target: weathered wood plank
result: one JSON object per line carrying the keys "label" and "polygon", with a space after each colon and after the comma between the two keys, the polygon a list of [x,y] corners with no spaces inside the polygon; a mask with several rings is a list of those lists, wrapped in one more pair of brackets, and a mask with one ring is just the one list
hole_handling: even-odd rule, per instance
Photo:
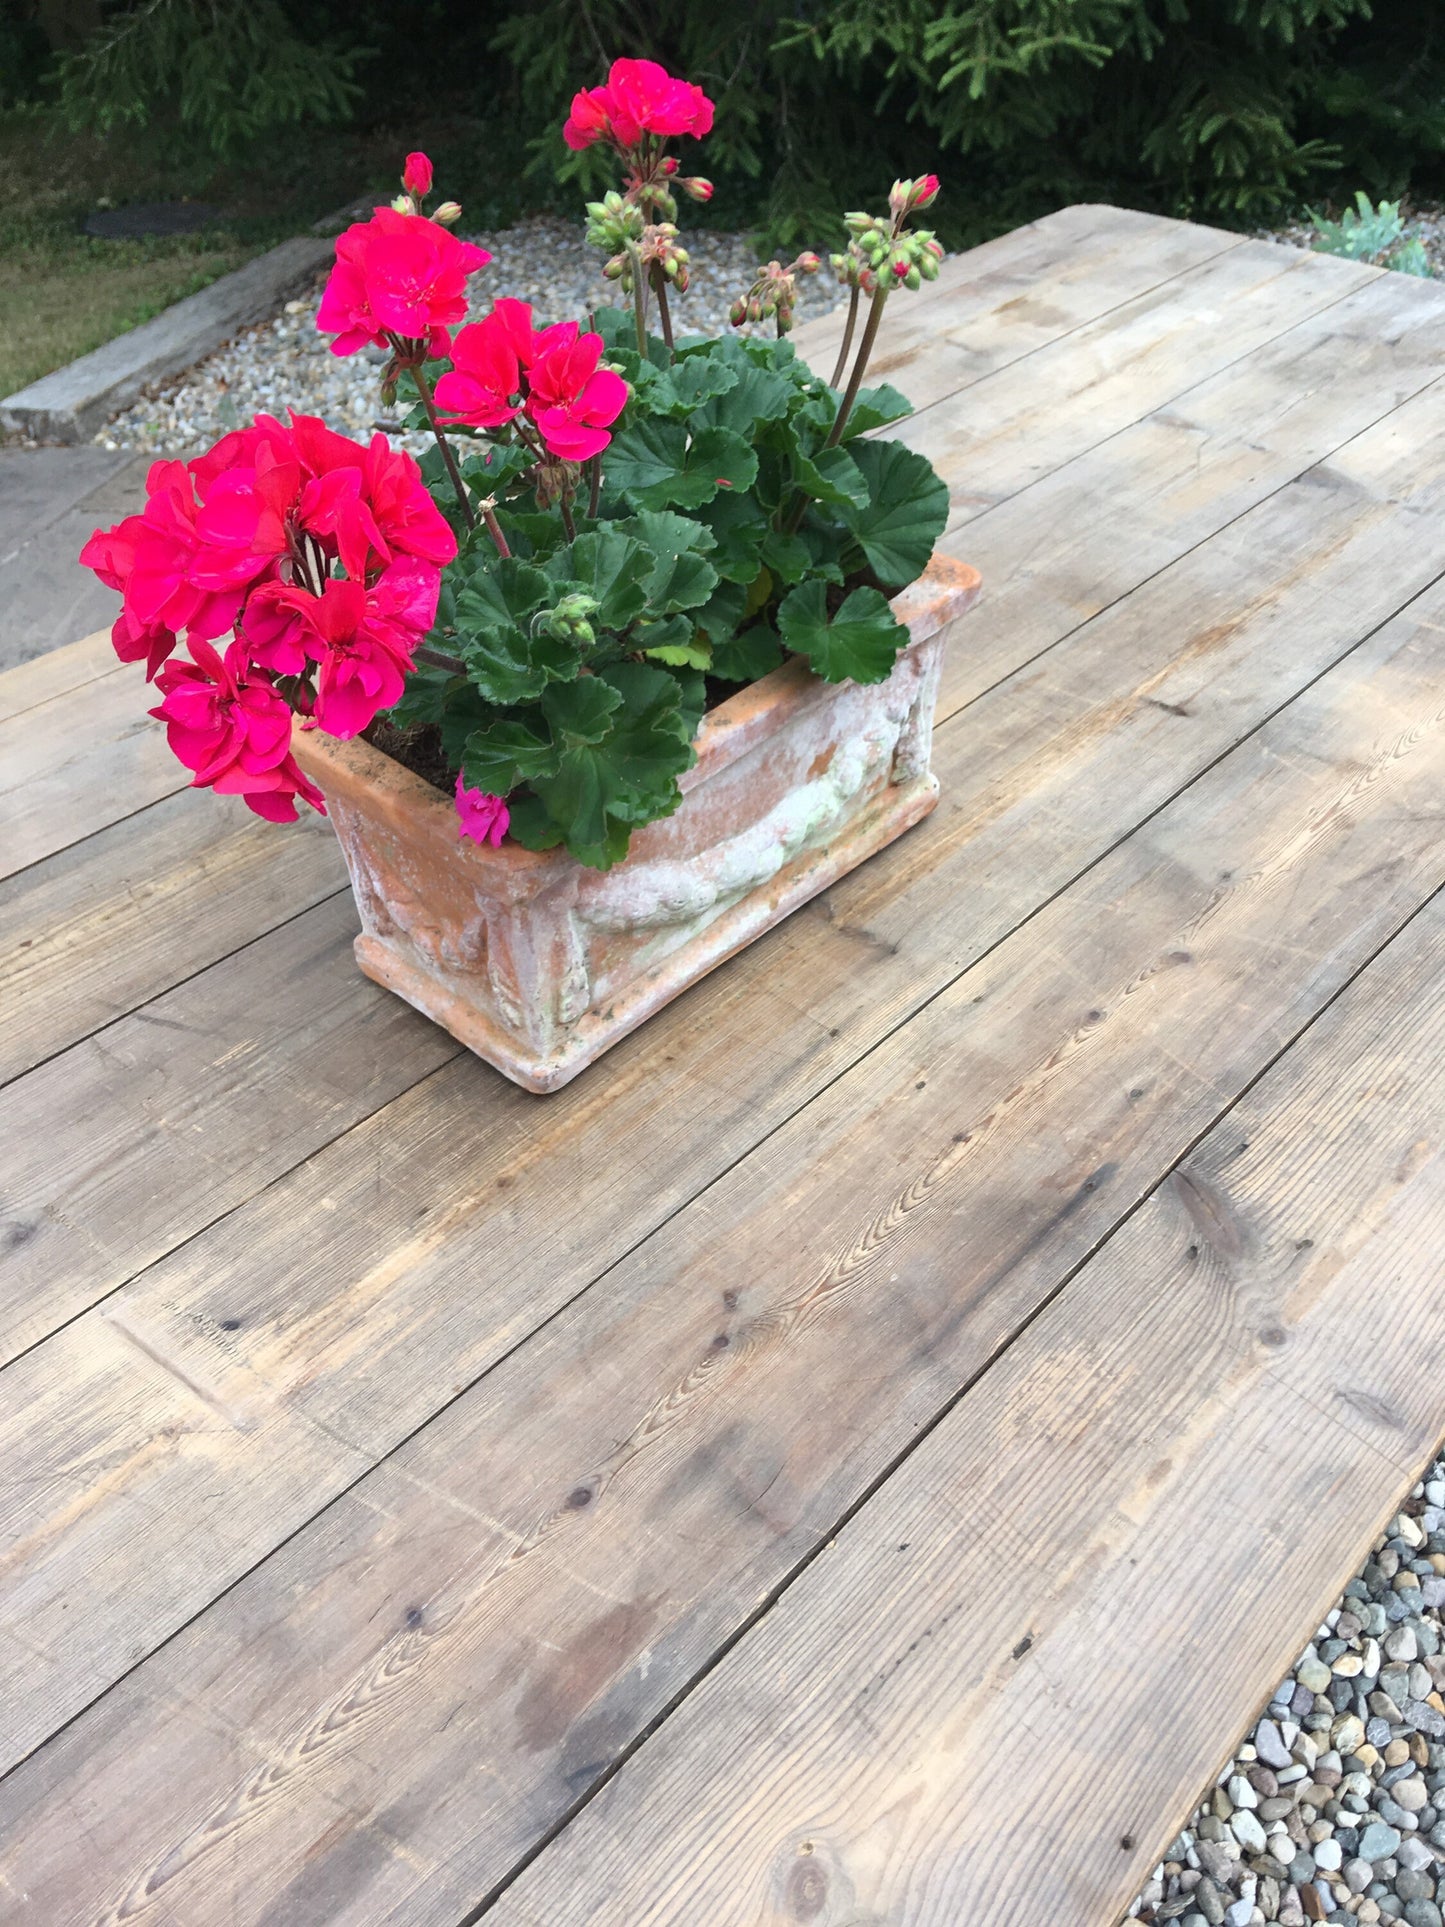
{"label": "weathered wood plank", "polygon": [[[1428,383],[1439,371],[1432,326],[1445,310],[1440,291],[1406,277],[1381,275],[1156,413],[971,522],[958,545],[986,571],[985,599],[948,656],[941,715],[1033,656]],[[0,887],[0,994],[14,994],[19,1015],[0,1038],[0,1080],[162,992],[242,939],[314,903],[324,858],[311,846],[300,852],[273,829],[257,829],[233,801],[207,816],[207,798],[153,807],[78,847],[74,871],[58,856]],[[213,822],[217,852],[205,857],[200,825]],[[254,922],[236,921],[253,889]],[[135,690],[125,682],[116,700],[134,703]],[[106,880],[97,901],[93,879]]]}
{"label": "weathered wood plank", "polygon": [[334,897],[8,1086],[0,1098],[0,1139],[5,1148],[4,1255],[0,1278],[0,1358],[12,1356],[456,1054],[453,1040],[402,1002],[363,979],[352,964],[355,911],[348,895]]}
{"label": "weathered wood plank", "polygon": [[[809,1571],[487,1916],[498,1927],[542,1927],[558,1921],[776,1923],[888,1920],[929,1927],[988,1920],[1023,1927],[1115,1921],[1250,1716],[1294,1658],[1439,1440],[1445,1405],[1445,915],[1437,898],[1155,1193],[880,1490]],[[1023,1814],[1049,1853],[1017,1851]]]}
{"label": "weathered wood plank", "polygon": [[152,999],[261,934],[346,886],[345,867],[328,821],[311,813],[292,827],[262,823],[231,798],[187,789],[0,884],[0,1006],[8,1013],[0,1032],[0,1084]]}
{"label": "weathered wood plank", "polygon": [[[989,376],[1001,382],[967,434],[913,422],[905,438],[939,457],[952,483],[955,463],[966,459],[971,476],[956,483],[954,503],[979,506],[985,481],[1007,494],[1197,379],[1206,367],[1219,367],[1378,274],[1357,264],[1303,256],[1262,243],[1241,242],[1184,224],[1167,224],[1166,260],[1138,247],[1083,260],[1051,290],[1058,300],[1039,307],[1031,327],[1015,308],[992,327],[993,346],[966,353],[942,375],[939,342],[908,326],[888,357],[888,369],[915,368],[923,384],[913,399],[921,407]],[[11,779],[0,791],[0,876],[9,874],[183,786],[160,732],[145,722],[143,691],[106,680],[35,707],[0,729],[0,753]],[[1193,324],[1206,323],[1221,304],[1230,304],[1230,326],[1183,354],[1180,303]],[[1089,368],[1089,386],[1065,408],[1062,390],[1077,367]],[[1200,263],[1166,279],[1167,264]],[[1079,346],[1060,359],[1056,352],[1063,337]],[[1145,291],[1114,313],[1131,287]],[[982,292],[982,313],[998,293]]]}
{"label": "weathered wood plank", "polygon": [[[938,392],[944,394],[1145,294],[1175,276],[1244,243],[1242,235],[1099,204],[1069,206],[945,261],[936,282],[892,300],[869,379],[894,380],[924,357],[943,356]],[[800,326],[792,338],[799,354],[823,377],[831,377],[845,322],[844,308]]]}
{"label": "weathered wood plank", "polygon": [[[936,747],[949,798],[927,826],[714,978],[576,1089],[538,1108],[468,1060],[458,1062],[122,1294],[114,1308],[181,1375],[238,1404],[305,1394],[312,1409],[351,1440],[383,1453],[720,1171],[1340,655],[1436,564],[1407,514],[1439,499],[1445,476],[1445,387],[1351,447],[1349,462],[1280,493],[1219,544],[1202,548],[941,733]],[[84,1580],[99,1541],[118,1531],[137,1560],[135,1579],[72,1637],[53,1681],[29,1661],[1,1679],[18,1735],[36,1737],[168,1630],[300,1520],[271,1497],[262,1446],[228,1442],[239,1497],[222,1548],[199,1544],[191,1511],[213,1468],[147,1449],[176,1419],[172,1393],[137,1389],[130,1345],[93,1319],[3,1383],[17,1420],[0,1428],[0,1453],[74,1530],[44,1531],[12,1568],[13,1595],[37,1615]],[[92,1500],[67,1444],[81,1408],[120,1470]],[[339,1488],[323,1453],[313,1461],[315,1504]]]}
{"label": "weathered wood plank", "polygon": [[[889,435],[926,454],[949,484],[951,526],[957,526],[1108,437],[1373,279],[1350,263],[1309,256],[1262,242],[1246,242],[958,392],[936,349],[912,365],[906,380],[918,413],[890,427]],[[929,406],[947,395],[949,406]]]}
{"label": "weathered wood plank", "polygon": [[101,630],[58,650],[54,650],[0,673],[0,722],[68,693],[105,675],[122,673],[111,644],[109,630]]}
{"label": "weathered wood plank", "polygon": [[1445,290],[1387,275],[1349,295],[1031,485],[951,529],[943,546],[969,559],[984,575],[983,595],[946,659],[939,713],[946,716],[1216,533],[1307,468],[1328,458],[1438,378],[1445,327]]}
{"label": "weathered wood plank", "polygon": [[124,817],[183,786],[188,777],[170,753],[163,732],[147,715],[148,702],[139,668],[129,674],[103,675],[0,722],[0,877],[6,877]]}
{"label": "weathered wood plank", "polygon": [[[143,1894],[196,1926],[236,1918],[453,1924],[558,1821],[956,1393],[1440,882],[1445,866],[1433,818],[1445,764],[1445,592],[1437,592],[1359,649],[719,1181],[608,1277],[7,1780],[0,1792],[0,1876],[47,1920],[117,1918]],[[355,1442],[369,1407],[258,1371],[250,1385]],[[498,1282],[484,1243],[452,1278],[452,1305]],[[250,1481],[224,1452],[208,1468],[239,1499]],[[574,1171],[553,1149],[552,1196],[564,1196]],[[353,1346],[413,1342],[356,1325]],[[236,1366],[219,1387],[230,1403],[246,1386]],[[191,1306],[196,1332],[221,1308]]]}

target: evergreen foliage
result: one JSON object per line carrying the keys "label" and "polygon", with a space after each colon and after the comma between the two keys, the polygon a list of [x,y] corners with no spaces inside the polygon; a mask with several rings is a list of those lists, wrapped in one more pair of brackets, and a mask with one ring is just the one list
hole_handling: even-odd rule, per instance
{"label": "evergreen foliage", "polygon": [[[80,51],[58,52],[51,68],[72,121],[109,127],[171,112],[222,150],[288,124],[358,118],[397,124],[424,103],[493,117],[522,133],[537,199],[549,199],[558,180],[594,185],[595,153],[568,155],[557,133],[574,90],[596,81],[617,54],[646,54],[701,82],[719,106],[706,169],[720,187],[708,220],[749,212],[775,245],[808,239],[890,172],[907,175],[924,159],[950,176],[949,242],[969,241],[1072,199],[1105,199],[1239,225],[1364,186],[1373,199],[1445,186],[1445,9],[1415,0],[729,0],[424,0],[400,10],[375,0],[110,0],[101,29]],[[33,77],[34,21],[1,54]]]}

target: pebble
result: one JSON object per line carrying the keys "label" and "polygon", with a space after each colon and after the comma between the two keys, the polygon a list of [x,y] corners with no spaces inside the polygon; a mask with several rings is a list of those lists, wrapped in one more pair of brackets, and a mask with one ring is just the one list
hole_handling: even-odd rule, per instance
{"label": "pebble", "polygon": [[1379,1821],[1375,1821],[1366,1826],[1362,1831],[1359,1843],[1359,1853],[1361,1858],[1373,1863],[1387,1859],[1394,1854],[1401,1844],[1401,1835],[1395,1828]]}
{"label": "pebble", "polygon": [[1262,1853],[1267,1845],[1267,1837],[1262,1824],[1254,1812],[1247,1808],[1240,1808],[1233,1813],[1228,1824],[1239,1842],[1247,1851]]}
{"label": "pebble", "polygon": [[[1130,1918],[1151,1927],[1444,1927],[1445,1873],[1445,1458],[1443,1454],[1314,1636],[1136,1899]],[[1445,213],[1442,209],[1440,238],[1445,271]]]}
{"label": "pebble", "polygon": [[[323,281],[302,298],[288,301],[274,318],[249,328],[186,372],[152,390],[106,425],[94,438],[101,446],[164,453],[190,452],[264,412],[281,413],[289,407],[322,415],[333,429],[366,440],[384,414],[379,397],[380,359],[365,353],[336,358],[314,324]],[[497,296],[508,295],[531,301],[537,323],[580,317],[596,305],[618,305],[616,289],[601,277],[602,254],[585,243],[582,223],[540,215],[498,232],[465,235],[488,249],[494,258],[470,282],[471,319],[486,313]],[[673,301],[678,332],[718,334],[728,330],[728,308],[757,274],[757,257],[745,233],[691,230],[685,236],[691,280],[687,295]],[[846,296],[826,270],[813,277],[798,277],[798,322],[826,313]]]}

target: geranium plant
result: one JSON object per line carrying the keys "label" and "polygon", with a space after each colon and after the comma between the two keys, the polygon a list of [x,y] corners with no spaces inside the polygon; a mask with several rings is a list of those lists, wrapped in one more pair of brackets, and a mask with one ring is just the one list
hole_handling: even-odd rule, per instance
{"label": "geranium plant", "polygon": [[888,599],[923,571],[947,516],[947,490],[922,455],[872,433],[909,412],[895,389],[862,385],[889,294],[935,277],[941,249],[913,220],[938,194],[936,177],[895,183],[886,215],[848,215],[849,240],[830,266],[850,292],[843,347],[828,380],[808,369],[789,343],[798,276],[820,271],[816,255],[767,264],[732,309],[737,326],[772,322],[773,335],[691,336],[677,326],[689,263],[676,226],[676,193],[707,199],[708,181],[681,172],[670,143],[707,134],[713,109],[703,92],[646,60],[617,60],[602,86],[577,94],[563,135],[574,149],[605,142],[622,168],[621,186],[588,206],[589,234],[626,305],[541,327],[527,303],[505,298],[468,323],[467,281],[490,257],[453,234],[461,210],[451,201],[427,210],[433,171],[425,155],[408,155],[400,197],[343,233],[317,320],[338,355],[384,347],[383,396],[414,398],[406,426],[433,436],[420,463],[377,433],[365,447],[308,416],[260,417],[193,462],[156,462],[144,511],[88,542],[81,559],[125,597],[113,640],[123,661],[145,661],[174,750],[195,777],[279,821],[323,800],[291,757],[291,718],[341,738],[360,735],[455,792],[460,835],[540,849],[561,845],[602,870],[625,856],[632,829],[673,811],[709,703],[799,654],[826,680],[882,681],[909,640]]}

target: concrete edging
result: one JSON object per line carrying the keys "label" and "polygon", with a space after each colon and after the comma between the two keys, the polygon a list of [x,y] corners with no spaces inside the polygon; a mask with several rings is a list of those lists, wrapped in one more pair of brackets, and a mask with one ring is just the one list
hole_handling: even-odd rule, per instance
{"label": "concrete edging", "polygon": [[0,428],[41,441],[76,442],[89,439],[109,418],[137,398],[147,385],[183,371],[247,325],[271,315],[279,303],[333,257],[334,239],[309,234],[287,240],[153,318],[0,401]]}

